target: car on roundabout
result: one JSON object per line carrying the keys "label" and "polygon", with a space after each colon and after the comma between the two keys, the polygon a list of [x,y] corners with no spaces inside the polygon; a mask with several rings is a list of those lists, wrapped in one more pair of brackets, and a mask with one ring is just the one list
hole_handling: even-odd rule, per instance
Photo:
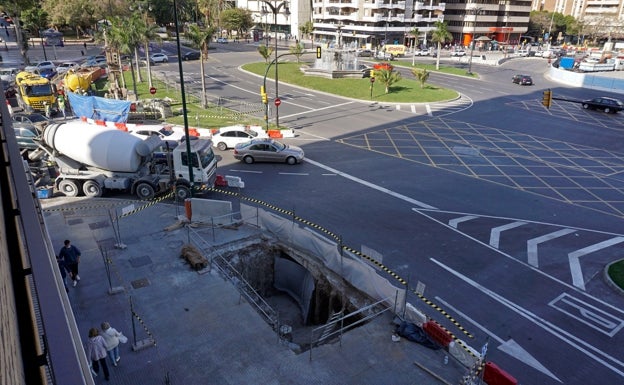
{"label": "car on roundabout", "polygon": [[414,53],[415,56],[429,56],[430,54],[429,50],[427,49],[423,49],[419,50],[415,50]]}
{"label": "car on roundabout", "polygon": [[512,81],[514,84],[525,85],[533,85],[533,81],[531,77],[532,76],[521,74],[517,74],[512,77]]}
{"label": "car on roundabout", "polygon": [[216,42],[220,44],[228,44],[228,39],[224,37],[220,37],[218,38],[217,38]]}
{"label": "car on roundabout", "polygon": [[584,109],[588,109],[601,110],[607,113],[615,113],[624,110],[624,103],[617,99],[609,97],[599,97],[588,100],[584,100],[581,104]]}
{"label": "car on roundabout", "polygon": [[466,54],[465,50],[461,49],[457,49],[450,52],[452,53],[450,55],[453,57],[458,57],[465,56]]}
{"label": "car on roundabout", "polygon": [[292,165],[302,162],[304,158],[304,152],[301,148],[282,143],[270,138],[258,138],[242,143],[237,144],[234,148],[234,157],[248,164],[256,162],[271,162],[284,163]]}
{"label": "car on roundabout", "polygon": [[78,69],[79,67],[78,63],[72,62],[63,62],[65,63],[61,63],[57,68],[57,72],[59,75],[67,72],[71,69]]}
{"label": "car on roundabout", "polygon": [[201,55],[200,51],[187,51],[183,56],[183,60],[187,61],[190,60],[199,60],[201,56]]}
{"label": "car on roundabout", "polygon": [[162,53],[156,53],[151,55],[150,56],[150,64],[153,65],[157,63],[168,63],[169,60],[167,55]]}

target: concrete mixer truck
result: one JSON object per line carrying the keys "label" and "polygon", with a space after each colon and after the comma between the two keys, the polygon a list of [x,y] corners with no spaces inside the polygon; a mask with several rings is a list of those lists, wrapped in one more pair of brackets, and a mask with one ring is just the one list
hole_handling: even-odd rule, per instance
{"label": "concrete mixer truck", "polygon": [[129,192],[144,200],[152,199],[157,194],[174,189],[177,197],[182,200],[188,198],[191,192],[189,164],[190,160],[195,188],[212,187],[216,178],[216,160],[211,145],[211,141],[207,139],[190,140],[191,155],[187,156],[187,144],[183,142],[171,150],[171,159],[167,162],[153,160],[153,151],[163,143],[161,139],[154,136],[144,140],[121,130],[111,127],[97,125],[79,121],[72,121],[64,123],[48,125],[43,132],[38,146],[57,164],[58,170],[55,187],[66,196],[73,197],[83,194],[89,197],[98,197],[108,190],[119,190]]}

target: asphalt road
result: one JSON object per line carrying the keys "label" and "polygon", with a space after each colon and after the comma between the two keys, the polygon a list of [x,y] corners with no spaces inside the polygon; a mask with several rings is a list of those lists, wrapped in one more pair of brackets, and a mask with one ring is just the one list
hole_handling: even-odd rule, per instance
{"label": "asphalt road", "polygon": [[[541,105],[542,90],[551,88],[556,96],[579,100],[601,94],[596,91],[571,88],[550,82],[545,76],[546,60],[531,58],[511,61],[501,67],[472,66],[481,76],[476,80],[433,74],[429,82],[460,91],[462,100],[445,104],[395,106],[344,99],[280,84],[280,123],[295,129],[297,137],[283,141],[305,148],[307,161],[300,165],[244,164],[234,160],[229,151],[221,153],[220,173],[239,176],[245,181],[244,194],[292,211],[340,236],[343,244],[366,253],[409,282],[411,292],[420,282],[423,295],[450,314],[454,323],[411,293],[408,300],[447,327],[452,333],[480,351],[487,342],[487,357],[525,384],[615,384],[624,382],[624,353],[621,349],[624,299],[608,287],[602,277],[604,266],[624,255],[624,197],[623,156],[624,114],[610,115],[581,109],[577,103],[555,101],[549,111]],[[261,59],[250,45],[216,45],[205,68],[210,94],[252,103],[258,101],[261,78],[238,71],[239,64]],[[199,71],[196,61],[185,64],[185,79],[196,88]],[[527,87],[511,84],[514,73],[529,73],[537,84]],[[171,63],[154,67],[160,72],[178,71]]]}

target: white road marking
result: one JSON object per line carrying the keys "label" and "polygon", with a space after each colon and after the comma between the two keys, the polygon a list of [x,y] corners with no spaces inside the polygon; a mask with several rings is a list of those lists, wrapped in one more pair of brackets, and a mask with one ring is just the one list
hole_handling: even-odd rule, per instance
{"label": "white road marking", "polygon": [[548,304],[550,306],[604,334],[613,337],[624,325],[624,320],[618,317],[581,300],[566,293],[563,293]]}
{"label": "white road marking", "polygon": [[499,244],[500,236],[501,232],[521,226],[526,224],[526,222],[517,221],[508,224],[496,227],[491,229],[490,239],[489,243],[491,247],[498,248]]}
{"label": "white road marking", "polygon": [[433,116],[433,113],[430,105],[428,104],[425,105],[425,106],[427,113],[427,115],[432,116]]}
{"label": "white road marking", "polygon": [[527,241],[527,249],[528,263],[534,267],[538,267],[538,254],[537,249],[539,244],[543,243],[562,236],[572,233],[576,231],[575,229],[566,228],[566,229],[559,230],[536,238],[531,239]]}
{"label": "white road marking", "polygon": [[280,175],[291,175],[306,176],[310,174],[308,173],[294,173],[282,172],[277,173]]}
{"label": "white road marking", "polygon": [[573,285],[585,291],[585,285],[581,267],[580,264],[580,258],[586,255],[622,242],[624,242],[624,237],[616,237],[575,251],[568,254],[570,269],[572,275],[572,279]]}
{"label": "white road marking", "polygon": [[415,105],[411,105],[411,111],[412,113],[416,113],[416,107]]}
{"label": "white road marking", "polygon": [[382,187],[371,183],[335,169],[320,163],[307,158],[306,161],[311,164],[335,174],[360,184],[402,200],[422,208],[435,209],[436,208],[425,203],[411,198]]}
{"label": "white road marking", "polygon": [[435,297],[437,302],[442,304],[447,308],[452,310],[452,311],[470,322],[479,329],[491,337],[499,343],[498,349],[506,353],[528,365],[539,371],[560,382],[563,382],[558,378],[542,364],[528,352],[512,339],[505,341],[501,338],[450,304],[439,297]]}
{"label": "white road marking", "polygon": [[473,219],[479,218],[478,216],[474,216],[466,215],[468,216],[464,216],[457,218],[449,220],[449,226],[450,226],[456,229],[457,227],[460,223],[469,221]]}
{"label": "white road marking", "polygon": [[615,365],[624,368],[624,363],[606,353],[572,334],[562,329],[557,326],[498,294],[434,259],[430,258],[431,261],[450,273],[483,293],[531,322],[538,327],[558,338],[600,364],[610,369],[619,376],[624,377],[624,372],[620,369],[614,366]]}
{"label": "white road marking", "polygon": [[338,107],[355,103],[356,102],[348,102],[343,103],[339,104],[336,104],[325,107],[315,109],[307,107],[309,111],[304,111],[297,113],[296,113],[289,115],[282,115],[281,118],[288,118],[301,115],[310,113],[311,112],[316,112]]}
{"label": "white road marking", "polygon": [[230,171],[234,172],[247,173],[251,173],[260,174],[264,172],[260,171],[244,170],[233,169],[230,169]]}

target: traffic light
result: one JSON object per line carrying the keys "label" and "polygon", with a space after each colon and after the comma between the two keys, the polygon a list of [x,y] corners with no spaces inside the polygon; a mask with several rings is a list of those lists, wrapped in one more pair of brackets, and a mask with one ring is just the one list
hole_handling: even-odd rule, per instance
{"label": "traffic light", "polygon": [[375,74],[374,70],[371,69],[370,72],[370,78],[373,79],[375,78]]}
{"label": "traffic light", "polygon": [[268,97],[266,92],[265,91],[265,87],[263,86],[261,86],[261,90],[260,91],[261,95],[262,103],[267,104],[268,102]]}
{"label": "traffic light", "polygon": [[321,59],[321,48],[322,47],[318,46],[316,48],[316,57],[317,59]]}
{"label": "traffic light", "polygon": [[550,108],[552,101],[552,92],[549,88],[548,90],[543,91],[543,96],[542,103],[545,107]]}

